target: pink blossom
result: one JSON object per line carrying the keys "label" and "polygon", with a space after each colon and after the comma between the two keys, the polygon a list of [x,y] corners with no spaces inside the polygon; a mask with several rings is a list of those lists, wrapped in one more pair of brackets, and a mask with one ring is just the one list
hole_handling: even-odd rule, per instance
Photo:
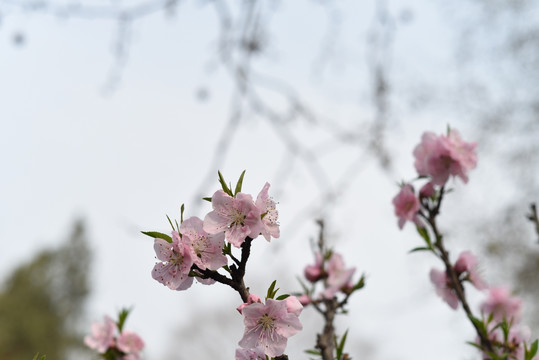
{"label": "pink blossom", "polygon": [[322,294],[323,297],[329,299],[333,298],[338,291],[349,286],[353,275],[355,271],[355,268],[346,269],[344,262],[341,255],[334,252],[328,262],[327,271],[328,276],[326,282],[326,288]]}
{"label": "pink blossom", "polygon": [[492,314],[495,321],[500,322],[505,318],[509,321],[519,322],[521,315],[521,310],[522,302],[520,298],[511,297],[508,289],[504,287],[493,287],[489,289],[489,295],[486,301],[482,303],[481,310],[483,313],[488,315]]}
{"label": "pink blossom", "polygon": [[266,182],[263,188],[258,195],[255,203],[259,210],[261,214],[265,214],[261,221],[263,226],[261,232],[265,239],[269,242],[272,236],[274,238],[279,238],[280,232],[278,221],[278,212],[276,209],[276,204],[274,200],[268,195],[268,191],[270,184]]}
{"label": "pink blossom", "polygon": [[263,351],[259,349],[236,349],[235,358],[235,360],[266,360],[266,357]]}
{"label": "pink blossom", "polygon": [[478,270],[478,266],[476,257],[470,251],[466,251],[461,253],[457,261],[454,266],[454,268],[458,275],[467,272],[467,278],[478,290],[482,290],[487,288],[487,284],[485,282],[480,276]]}
{"label": "pink blossom", "polygon": [[458,298],[454,289],[448,277],[446,272],[435,269],[431,269],[430,274],[430,281],[434,284],[436,291],[437,295],[441,297],[452,309],[456,310],[458,306],[459,302]]}
{"label": "pink blossom", "polygon": [[222,190],[217,190],[212,197],[212,206],[214,210],[209,213],[205,216],[203,227],[204,231],[210,234],[215,234],[224,231],[226,239],[238,249],[244,241],[246,237],[256,238],[260,233],[263,227],[260,217],[261,215],[259,208],[254,203],[251,195],[239,193],[235,197],[231,197]]}
{"label": "pink blossom", "polygon": [[422,186],[419,192],[421,198],[427,197],[431,197],[435,195],[435,190],[433,185],[432,182],[427,182],[426,184]]}
{"label": "pink blossom", "polygon": [[258,349],[262,351],[267,355],[271,357],[279,356],[283,354],[287,344],[287,339],[302,330],[302,326],[297,315],[293,313],[288,312],[286,302],[272,299],[267,299],[266,304],[257,303],[253,303],[245,307],[243,311],[245,328],[244,335],[239,344],[242,348],[251,349]]}
{"label": "pink blossom", "polygon": [[225,237],[224,233],[209,234],[203,230],[203,221],[197,217],[192,217],[184,220],[180,227],[180,231],[182,235],[182,239],[188,246],[193,261],[199,268],[204,269],[217,270],[227,264],[227,257],[222,252]]}
{"label": "pink blossom", "polygon": [[139,335],[131,331],[125,330],[117,337],[117,348],[123,352],[127,354],[132,354],[134,355],[139,353],[143,349],[145,345],[143,340],[141,339]]}
{"label": "pink blossom", "polygon": [[191,257],[189,248],[181,239],[178,233],[174,231],[172,233],[173,242],[169,244],[166,240],[160,239],[155,239],[154,244],[154,249],[160,262],[155,265],[152,271],[152,277],[159,282],[174,290],[185,290],[191,286],[193,279],[189,274],[193,261]]}
{"label": "pink blossom", "polygon": [[417,226],[422,226],[418,214],[420,208],[420,204],[418,199],[415,195],[412,186],[406,183],[401,189],[399,193],[393,198],[393,202],[395,210],[395,213],[399,220],[398,223],[400,230],[404,227],[405,222],[408,221],[414,222]]}
{"label": "pink blossom", "polygon": [[315,282],[321,279],[323,274],[323,260],[322,256],[320,252],[316,252],[315,255],[315,264],[313,265],[307,265],[304,270],[304,274],[306,279],[312,282]]}
{"label": "pink blossom", "polygon": [[312,302],[311,298],[307,295],[306,296],[305,294],[298,297],[298,301],[304,306],[305,306],[311,303]]}
{"label": "pink blossom", "polygon": [[294,315],[299,316],[303,309],[303,305],[302,304],[297,297],[293,296],[288,296],[288,297],[284,299],[286,306],[288,314],[289,313],[296,314]]}
{"label": "pink blossom", "polygon": [[105,353],[110,346],[114,345],[114,336],[116,325],[114,321],[110,317],[106,316],[104,323],[94,322],[91,326],[91,336],[85,336],[84,341],[85,345],[99,353]]}
{"label": "pink blossom", "polygon": [[247,303],[244,303],[237,308],[237,311],[241,314],[244,307],[251,304],[256,302],[261,303],[262,303],[262,301],[260,297],[258,295],[254,294],[249,294],[247,299]]}
{"label": "pink blossom", "polygon": [[477,161],[477,156],[475,152],[476,143],[463,142],[458,131],[451,129],[448,136],[437,136],[431,132],[425,132],[422,136],[421,142],[414,150],[415,161],[414,165],[419,175],[424,176],[431,176],[433,185],[443,186],[447,181],[450,175],[459,177],[466,183],[468,180],[467,171],[475,168]]}

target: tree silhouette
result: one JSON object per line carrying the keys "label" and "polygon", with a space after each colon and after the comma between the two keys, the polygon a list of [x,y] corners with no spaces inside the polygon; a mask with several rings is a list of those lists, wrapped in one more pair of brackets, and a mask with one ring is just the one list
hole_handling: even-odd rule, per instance
{"label": "tree silhouette", "polygon": [[91,258],[88,247],[83,222],[77,221],[68,240],[57,249],[46,249],[41,251],[27,263],[19,266],[7,278],[0,293],[0,358],[6,360],[30,359],[38,352],[46,354],[48,359],[66,359],[69,351],[82,348],[82,336],[77,333],[76,326],[83,312],[85,300],[89,293],[88,274]]}

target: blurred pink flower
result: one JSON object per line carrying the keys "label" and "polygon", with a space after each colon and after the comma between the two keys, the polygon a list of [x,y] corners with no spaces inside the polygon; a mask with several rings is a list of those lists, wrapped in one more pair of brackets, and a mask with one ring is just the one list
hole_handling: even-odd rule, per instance
{"label": "blurred pink flower", "polygon": [[477,161],[477,156],[475,152],[476,143],[463,142],[457,130],[450,129],[448,136],[437,136],[431,132],[425,132],[422,136],[421,142],[414,150],[415,161],[414,165],[419,175],[432,177],[432,184],[442,186],[447,182],[450,175],[459,177],[466,183],[468,180],[467,171],[475,168]]}
{"label": "blurred pink flower", "polygon": [[435,190],[433,185],[430,181],[421,187],[421,188],[419,192],[421,198],[422,197],[431,197],[435,195]]}
{"label": "blurred pink flower", "polygon": [[117,344],[117,348],[128,355],[137,356],[139,352],[143,349],[145,345],[143,340],[141,339],[139,335],[132,331],[124,330],[118,337],[116,342]]}
{"label": "blurred pink flower", "polygon": [[477,260],[475,256],[469,251],[463,251],[460,255],[457,261],[454,266],[454,268],[458,275],[467,272],[467,278],[478,290],[482,290],[488,287],[486,283],[479,274]]}
{"label": "blurred pink flower", "polygon": [[193,262],[202,269],[218,270],[218,269],[227,264],[227,257],[222,252],[224,245],[224,240],[225,236],[223,232],[210,235],[203,230],[203,221],[197,217],[191,217],[182,222],[180,227],[180,231],[182,235],[182,239],[189,248]]}
{"label": "blurred pink flower", "polygon": [[94,322],[91,326],[91,335],[84,338],[85,345],[101,354],[106,352],[108,348],[114,344],[114,336],[116,328],[116,324],[110,317],[106,316],[104,323]]}
{"label": "blurred pink flower", "polygon": [[303,294],[305,295],[302,295],[297,298],[300,303],[304,306],[305,306],[311,303],[311,298],[307,295]]}
{"label": "blurred pink flower", "polygon": [[398,223],[400,230],[404,227],[405,222],[408,221],[414,222],[418,226],[422,226],[421,222],[419,218],[418,213],[420,208],[420,204],[418,199],[414,193],[412,186],[406,183],[401,189],[399,193],[393,198],[393,202],[395,210],[395,213],[399,220]]}
{"label": "blurred pink flower", "polygon": [[304,270],[304,274],[305,278],[311,282],[315,282],[321,279],[323,274],[323,270],[322,268],[323,264],[323,260],[322,256],[320,252],[316,252],[315,255],[315,264],[313,265],[307,265]]}
{"label": "blurred pink flower", "polygon": [[224,231],[226,239],[238,249],[244,241],[246,237],[256,238],[260,233],[263,227],[260,217],[261,215],[259,208],[254,203],[251,195],[239,193],[235,197],[231,197],[222,190],[217,190],[212,197],[212,204],[213,210],[204,217],[203,230],[210,234],[216,234]]}
{"label": "blurred pink flower", "polygon": [[489,294],[487,300],[483,302],[480,308],[482,313],[488,316],[492,313],[494,321],[501,322],[504,318],[508,321],[519,322],[521,315],[522,300],[518,298],[510,296],[509,290],[505,287],[493,287],[489,289]]}
{"label": "blurred pink flower", "polygon": [[255,203],[259,210],[261,214],[266,214],[261,220],[263,226],[261,232],[265,239],[269,242],[272,236],[274,238],[279,238],[280,232],[278,221],[278,212],[276,209],[276,204],[274,200],[268,195],[268,191],[270,184],[266,182],[263,188],[258,195]]}
{"label": "blurred pink flower", "polygon": [[441,297],[452,309],[456,310],[458,306],[459,302],[458,298],[455,291],[452,286],[445,271],[441,271],[433,268],[430,272],[430,281],[434,284],[436,291],[437,295]]}
{"label": "blurred pink flower", "polygon": [[275,357],[283,354],[287,344],[287,339],[302,330],[302,326],[297,315],[288,311],[286,301],[282,300],[267,299],[266,304],[263,304],[255,302],[243,308],[244,321],[245,327],[244,335],[239,344],[242,348],[249,349],[258,349],[262,351],[267,355],[271,357]]}
{"label": "blurred pink flower", "polygon": [[356,269],[352,268],[346,269],[344,262],[341,255],[334,252],[328,262],[327,271],[328,276],[326,282],[326,289],[323,291],[322,296],[327,299],[333,298],[337,292],[343,288],[348,287],[351,281],[353,275]]}
{"label": "blurred pink flower", "polygon": [[188,276],[193,263],[188,246],[182,241],[178,233],[173,230],[172,235],[173,242],[169,244],[166,240],[160,239],[155,239],[154,244],[154,249],[160,262],[155,265],[152,271],[152,277],[159,282],[174,290],[185,290],[191,286],[193,278]]}

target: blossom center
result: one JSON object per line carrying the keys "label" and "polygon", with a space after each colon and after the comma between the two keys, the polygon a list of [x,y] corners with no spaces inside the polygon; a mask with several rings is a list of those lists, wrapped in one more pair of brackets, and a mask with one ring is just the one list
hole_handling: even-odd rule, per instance
{"label": "blossom center", "polygon": [[265,314],[258,320],[258,324],[262,327],[263,330],[271,330],[276,326],[274,325],[275,319],[271,317],[267,314]]}
{"label": "blossom center", "polygon": [[237,226],[239,225],[243,226],[245,225],[245,221],[246,215],[241,212],[240,210],[236,209],[235,210],[231,212],[231,225],[233,226]]}

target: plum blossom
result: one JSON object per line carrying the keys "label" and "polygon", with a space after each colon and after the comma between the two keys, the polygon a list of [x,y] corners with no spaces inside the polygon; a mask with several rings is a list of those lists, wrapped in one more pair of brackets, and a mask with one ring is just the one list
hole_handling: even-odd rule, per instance
{"label": "plum blossom", "polygon": [[243,348],[248,349],[257,349],[264,352],[267,356],[274,357],[279,356],[283,354],[287,344],[287,339],[302,330],[302,326],[295,311],[290,313],[286,301],[282,300],[267,299],[265,304],[255,302],[244,307],[243,310],[245,329],[243,338],[239,341],[239,345]]}
{"label": "plum blossom", "polygon": [[145,346],[144,342],[139,335],[132,331],[124,330],[118,337],[116,341],[118,349],[126,354],[123,360],[132,360],[139,359],[139,354]]}
{"label": "plum blossom", "polygon": [[259,210],[261,214],[265,214],[261,221],[263,226],[261,232],[265,239],[269,242],[272,236],[274,238],[279,238],[280,232],[278,221],[278,212],[276,209],[276,204],[274,200],[268,195],[268,191],[270,184],[266,182],[264,186],[258,195],[255,203]]}
{"label": "plum blossom", "polygon": [[477,160],[477,156],[475,152],[476,143],[469,143],[462,140],[458,131],[450,129],[448,136],[437,136],[431,132],[425,132],[422,136],[421,142],[414,150],[415,161],[414,165],[419,175],[424,176],[431,176],[433,185],[443,186],[451,175],[455,177],[459,176],[466,184],[468,180],[467,172],[476,167]]}
{"label": "plum blossom", "polygon": [[212,197],[212,204],[213,210],[204,217],[203,230],[210,234],[216,234],[224,231],[226,239],[238,249],[247,237],[256,238],[260,233],[263,227],[260,217],[261,215],[260,210],[254,203],[250,194],[238,193],[235,198],[227,194],[221,190],[217,190]]}
{"label": "plum blossom", "polygon": [[227,257],[222,252],[224,244],[225,233],[209,234],[203,230],[203,221],[197,217],[191,217],[182,222],[180,228],[180,232],[182,235],[182,239],[188,246],[193,261],[199,268],[204,269],[217,270],[227,264]]}
{"label": "plum blossom", "polygon": [[459,276],[464,273],[468,273],[466,278],[479,290],[487,289],[487,285],[483,279],[479,275],[477,260],[475,256],[469,251],[465,251],[461,253],[454,266],[455,270]]}
{"label": "plum blossom", "polygon": [[322,296],[327,299],[333,298],[338,291],[344,288],[351,286],[350,282],[354,273],[356,269],[352,268],[346,269],[344,262],[341,255],[334,252],[328,262],[327,271],[328,276],[326,282],[326,289],[323,291]]}
{"label": "plum blossom", "polygon": [[173,230],[172,235],[173,242],[169,243],[165,240],[158,238],[154,240],[154,249],[160,262],[155,265],[152,271],[152,277],[159,282],[174,290],[185,290],[191,286],[193,279],[189,274],[193,261],[191,256],[189,247],[184,243],[177,232]]}
{"label": "plum blossom", "polygon": [[430,281],[434,284],[436,291],[437,295],[441,297],[452,309],[456,310],[459,304],[459,300],[455,291],[445,271],[441,271],[437,269],[431,269],[430,274]]}
{"label": "plum blossom", "polygon": [[235,360],[266,360],[266,357],[263,351],[259,349],[236,349],[235,358]]}
{"label": "plum blossom", "polygon": [[410,221],[415,223],[418,226],[422,227],[422,225],[418,215],[420,208],[420,204],[418,199],[414,193],[412,186],[406,183],[401,189],[399,193],[393,198],[393,202],[395,210],[395,213],[399,220],[398,221],[399,228],[402,229],[406,221]]}
{"label": "plum blossom", "polygon": [[315,255],[315,264],[313,265],[307,265],[304,270],[304,275],[306,279],[313,283],[321,279],[323,275],[324,272],[322,267],[323,265],[323,258],[320,252],[316,252]]}
{"label": "plum blossom", "polygon": [[489,289],[489,294],[487,300],[483,302],[480,308],[483,313],[488,315],[492,314],[495,321],[500,322],[505,318],[508,321],[519,322],[521,315],[522,300],[518,298],[510,296],[509,290],[505,287],[493,287]]}
{"label": "plum blossom", "polygon": [[114,336],[116,325],[114,321],[110,317],[106,316],[104,323],[94,322],[91,326],[91,336],[85,336],[84,341],[85,345],[99,353],[105,353],[110,346],[114,345]]}

